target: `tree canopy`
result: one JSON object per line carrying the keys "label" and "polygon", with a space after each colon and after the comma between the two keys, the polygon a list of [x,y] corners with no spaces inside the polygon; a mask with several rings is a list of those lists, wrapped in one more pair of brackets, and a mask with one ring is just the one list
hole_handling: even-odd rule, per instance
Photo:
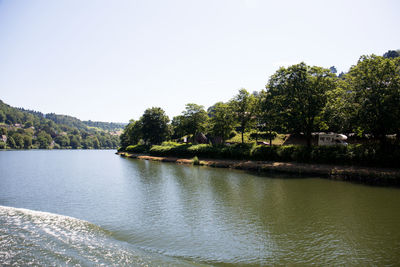
{"label": "tree canopy", "polygon": [[347,77],[351,89],[355,93],[354,104],[356,109],[357,123],[364,133],[370,133],[379,138],[384,139],[386,134],[393,133],[399,133],[400,125],[400,69],[399,71],[400,62],[399,58],[395,59],[386,58],[374,55],[369,56],[362,56],[356,65],[351,68]]}
{"label": "tree canopy", "polygon": [[289,132],[298,133],[305,133],[307,137],[307,143],[311,146],[311,132],[315,129],[316,119],[321,113],[327,101],[327,91],[335,89],[335,77],[330,70],[315,66],[311,67],[301,63],[287,68],[282,67],[271,77],[267,86],[267,90],[278,113],[280,122]]}
{"label": "tree canopy", "polygon": [[243,144],[244,142],[244,133],[250,129],[254,120],[253,116],[255,111],[255,97],[249,93],[245,88],[241,88],[238,93],[230,102],[236,121],[239,126],[239,130],[241,133],[241,138]]}
{"label": "tree canopy", "polygon": [[140,119],[141,129],[141,134],[143,139],[145,143],[154,144],[159,144],[166,140],[169,135],[169,130],[168,125],[169,119],[164,110],[158,107],[154,107],[152,108],[146,109],[144,113]]}
{"label": "tree canopy", "polygon": [[[312,132],[324,131],[342,133],[354,133],[358,135],[366,135],[385,140],[387,135],[395,133],[400,141],[400,59],[397,55],[398,51],[390,50],[383,56],[362,56],[356,65],[351,68],[348,73],[341,72],[340,76],[335,75],[337,71],[334,65],[328,69],[316,66],[309,66],[302,62],[293,66],[279,68],[269,79],[265,89],[251,94],[245,89],[241,89],[228,103],[218,102],[205,111],[203,106],[192,103],[187,104],[182,114],[174,117],[170,125],[164,122],[160,133],[153,131],[154,127],[145,128],[143,122],[143,117],[137,122],[132,122],[126,127],[121,139],[122,146],[150,141],[148,136],[156,133],[161,137],[156,140],[154,136],[151,142],[158,142],[169,139],[180,140],[185,136],[192,136],[194,142],[196,134],[201,133],[207,134],[211,141],[216,139],[227,140],[235,130],[240,132],[242,144],[246,132],[253,131],[251,135],[257,138],[261,132],[264,137],[269,135],[270,143],[277,132],[282,133],[306,136],[307,144],[311,145]],[[10,120],[14,118],[6,116],[5,120]]]}

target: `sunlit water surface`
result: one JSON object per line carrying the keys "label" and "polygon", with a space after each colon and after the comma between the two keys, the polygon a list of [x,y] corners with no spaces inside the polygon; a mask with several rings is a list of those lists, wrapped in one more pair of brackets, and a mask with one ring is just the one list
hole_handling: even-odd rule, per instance
{"label": "sunlit water surface", "polygon": [[68,150],[36,151],[0,151],[0,265],[108,265],[160,266],[223,265],[347,265],[400,265],[400,190],[393,188],[380,188],[316,178],[267,177],[233,170],[171,164],[121,158],[112,151],[78,151]]}

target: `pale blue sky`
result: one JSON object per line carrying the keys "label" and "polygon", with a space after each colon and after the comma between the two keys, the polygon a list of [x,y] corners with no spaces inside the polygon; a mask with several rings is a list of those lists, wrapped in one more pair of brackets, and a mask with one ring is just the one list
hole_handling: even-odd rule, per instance
{"label": "pale blue sky", "polygon": [[381,55],[388,50],[400,48],[400,1],[320,1],[204,0],[199,1],[181,0],[105,1],[55,0],[0,0],[0,99],[13,106],[75,116],[81,119],[126,122],[131,118],[138,119],[147,107],[161,106],[170,117],[180,114],[186,103],[197,103],[207,107],[218,101],[228,101],[242,86],[250,91],[263,89],[269,78],[281,65],[285,66],[303,61],[310,65],[328,67],[335,65],[339,71],[346,71],[357,62],[360,55],[373,53]]}

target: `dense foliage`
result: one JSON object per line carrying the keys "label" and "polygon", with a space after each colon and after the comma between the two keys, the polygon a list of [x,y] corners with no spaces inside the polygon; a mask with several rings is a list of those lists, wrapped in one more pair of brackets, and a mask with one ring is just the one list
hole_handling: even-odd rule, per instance
{"label": "dense foliage", "polygon": [[[45,149],[52,148],[56,149],[61,148],[71,148],[76,149],[81,148],[85,149],[116,148],[119,144],[118,132],[113,132],[99,128],[89,127],[83,122],[76,118],[64,115],[48,114],[44,114],[40,112],[11,107],[0,100],[0,149],[10,148],[13,149],[25,149],[36,148]],[[112,128],[116,126],[108,123],[101,123],[99,126],[109,127],[113,129],[118,130],[118,128]]]}
{"label": "dense foliage", "polygon": [[270,98],[275,110],[278,114],[276,116],[277,122],[290,132],[296,134],[305,133],[309,146],[311,143],[311,136],[312,132],[318,129],[318,118],[327,101],[327,92],[335,88],[335,77],[330,70],[317,67],[310,67],[302,63],[285,68],[281,68],[271,77],[267,86],[268,96]]}
{"label": "dense foliage", "polygon": [[[147,134],[155,134],[157,127],[143,127],[143,118],[138,121],[133,121],[126,127],[121,137],[122,150],[129,146],[138,144],[157,145],[166,140],[185,141],[183,145],[171,145],[152,146],[146,151],[153,155],[200,156],[216,156],[232,158],[254,158],[266,160],[293,160],[334,163],[338,161],[350,163],[373,162],[385,165],[384,158],[391,167],[394,161],[392,156],[398,154],[400,139],[400,58],[397,51],[390,50],[383,56],[361,56],[356,65],[352,66],[348,73],[342,73],[336,76],[336,68],[332,66],[328,69],[315,66],[309,66],[304,63],[280,68],[270,78],[265,89],[259,92],[249,93],[246,89],[242,89],[228,102],[218,102],[205,111],[203,106],[188,103],[182,114],[173,118],[171,124],[164,123],[158,138],[146,138]],[[334,148],[312,147],[312,132],[332,132],[350,134],[364,140],[360,143],[366,143],[359,147],[352,145]],[[307,138],[307,147],[261,147],[254,150],[246,149],[245,136],[250,136],[250,140],[258,141],[259,137],[271,143],[278,133]],[[225,142],[237,133],[241,135],[241,146],[223,146]],[[164,122],[169,118],[163,118]]]}

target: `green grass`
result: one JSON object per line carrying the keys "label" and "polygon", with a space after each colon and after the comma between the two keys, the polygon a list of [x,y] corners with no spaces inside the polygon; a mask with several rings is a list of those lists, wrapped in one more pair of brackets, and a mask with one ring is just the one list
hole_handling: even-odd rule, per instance
{"label": "green grass", "polygon": [[[272,145],[282,145],[287,137],[290,135],[286,134],[278,134],[277,137],[272,140]],[[227,142],[241,143],[241,135],[242,134],[238,133],[232,138],[227,140]],[[251,139],[250,136],[250,132],[246,132],[248,133],[244,133],[244,142],[247,143],[254,143],[255,141],[255,139]],[[265,142],[269,143],[269,139],[258,138],[258,141]]]}

